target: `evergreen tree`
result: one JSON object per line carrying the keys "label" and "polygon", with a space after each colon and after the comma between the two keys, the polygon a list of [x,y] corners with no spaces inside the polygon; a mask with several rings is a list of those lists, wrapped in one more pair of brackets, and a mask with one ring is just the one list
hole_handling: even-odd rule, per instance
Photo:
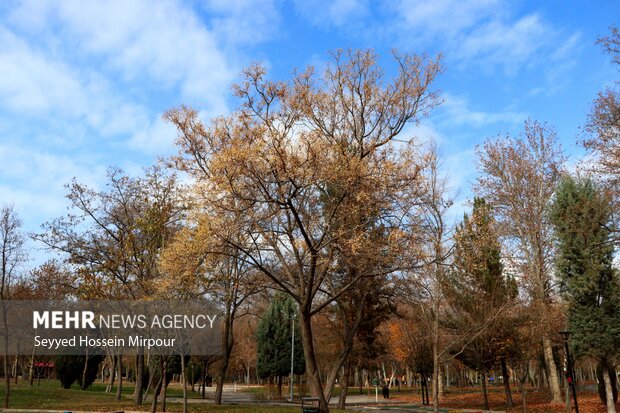
{"label": "evergreen tree", "polygon": [[[557,189],[556,197],[551,209],[551,218],[555,228],[558,250],[556,263],[563,295],[568,304],[568,325],[571,332],[571,344],[576,356],[589,356],[595,358],[606,371],[604,377],[606,396],[604,401],[610,399],[615,386],[610,376],[615,375],[612,361],[617,357],[620,346],[620,292],[617,272],[613,268],[613,246],[610,240],[611,205],[608,197],[600,191],[591,179],[577,179],[567,176],[560,183]],[[612,403],[608,403],[608,411],[615,411]]]}
{"label": "evergreen tree", "polygon": [[[281,378],[290,374],[291,348],[291,320],[297,313],[294,302],[290,297],[283,294],[277,293],[259,323],[257,330],[257,373],[262,378],[278,377],[278,392],[281,396]],[[305,361],[297,317],[294,323],[295,334],[294,347],[294,373],[298,375],[305,373]]]}
{"label": "evergreen tree", "polygon": [[488,411],[488,398],[486,386],[487,374],[500,359],[505,341],[509,338],[510,333],[504,318],[504,310],[517,294],[516,281],[503,273],[500,244],[490,206],[481,198],[475,198],[471,217],[466,214],[462,223],[457,227],[455,238],[454,270],[450,278],[450,282],[446,289],[452,315],[448,321],[448,326],[462,337],[466,345],[457,357],[465,364],[481,373],[483,378],[482,384],[485,407]]}
{"label": "evergreen tree", "polygon": [[64,355],[62,356],[55,356],[54,363],[55,373],[61,384],[64,389],[69,389],[74,382],[79,378],[82,373],[84,365],[82,356],[72,355]]}
{"label": "evergreen tree", "polygon": [[84,375],[84,367],[86,360],[84,355],[59,355],[54,358],[56,375],[60,382],[62,387],[66,389],[70,388],[74,382],[77,382],[82,390],[86,389],[95,381],[99,368],[100,363],[104,360],[102,355],[92,355],[88,356],[88,364]]}
{"label": "evergreen tree", "polygon": [[88,357],[86,372],[83,371],[85,359],[84,356],[80,356],[80,361],[82,364],[82,370],[81,374],[77,377],[77,381],[83,391],[84,390],[91,386],[94,381],[96,380],[100,365],[104,358],[102,355],[95,355],[85,356]]}

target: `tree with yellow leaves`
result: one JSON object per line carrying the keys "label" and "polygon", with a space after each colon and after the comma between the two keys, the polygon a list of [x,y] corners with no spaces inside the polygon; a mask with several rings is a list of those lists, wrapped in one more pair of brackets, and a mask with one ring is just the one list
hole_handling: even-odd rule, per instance
{"label": "tree with yellow leaves", "polygon": [[[222,349],[222,357],[215,395],[215,404],[221,404],[224,380],[227,374],[234,346],[234,327],[236,319],[242,316],[242,307],[250,297],[261,290],[263,283],[256,270],[245,261],[237,248],[219,238],[225,231],[215,219],[200,212],[192,223],[179,232],[173,241],[163,251],[160,264],[163,271],[159,287],[159,296],[169,299],[211,299],[223,310]],[[238,234],[228,233],[224,239],[243,244],[242,236]]]}
{"label": "tree with yellow leaves", "polygon": [[[341,50],[332,53],[331,61],[320,76],[313,67],[295,75],[289,82],[266,81],[266,71],[260,64],[246,68],[244,81],[235,86],[236,93],[244,102],[238,110],[205,126],[194,109],[184,108],[170,110],[164,117],[178,128],[180,153],[174,160],[175,166],[191,175],[202,192],[205,210],[220,221],[217,237],[241,253],[243,259],[271,280],[277,288],[289,294],[298,304],[309,388],[312,394],[320,399],[321,413],[329,411],[315,356],[311,318],[362,279],[393,272],[411,265],[409,254],[414,248],[415,206],[419,199],[421,165],[425,162],[413,144],[396,145],[395,140],[407,123],[417,121],[438,103],[437,95],[429,89],[441,69],[438,60],[394,53],[397,70],[396,78],[386,81],[373,51]],[[351,279],[331,290],[329,284],[343,250],[364,252],[366,259],[383,264],[359,269]],[[377,240],[369,233],[380,227],[386,235]],[[228,237],[231,228],[243,238]],[[344,226],[345,217],[357,217]]]}

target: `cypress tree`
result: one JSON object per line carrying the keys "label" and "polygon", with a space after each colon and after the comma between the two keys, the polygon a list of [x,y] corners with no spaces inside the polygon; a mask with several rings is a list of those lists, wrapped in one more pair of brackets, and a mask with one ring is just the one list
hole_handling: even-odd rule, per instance
{"label": "cypress tree", "polygon": [[[598,360],[600,366],[605,370],[604,379],[606,389],[604,403],[615,391],[615,385],[610,376],[615,375],[612,362],[620,347],[620,292],[617,272],[613,268],[613,246],[610,239],[611,219],[612,210],[609,198],[599,189],[591,179],[577,179],[567,176],[561,180],[556,192],[556,196],[551,208],[550,216],[555,229],[558,251],[556,259],[557,270],[561,285],[562,294],[568,305],[568,326],[571,333],[571,344],[576,357],[589,356]],[[612,403],[608,403],[608,411],[615,411]]]}
{"label": "cypress tree", "polygon": [[[491,206],[482,198],[475,198],[471,216],[465,215],[463,221],[457,228],[455,236],[455,255],[454,270],[450,277],[450,285],[446,286],[446,293],[452,309],[452,315],[447,322],[449,326],[469,344],[457,356],[463,363],[481,373],[483,377],[482,386],[485,408],[489,409],[486,381],[487,374],[500,359],[504,345],[510,334],[503,317],[506,306],[517,294],[516,281],[504,274],[501,258],[501,250],[494,219],[491,213]],[[468,338],[472,333],[477,334],[473,339]]]}
{"label": "cypress tree", "polygon": [[83,370],[84,361],[82,356],[74,355],[61,355],[55,357],[54,362],[55,372],[56,376],[64,389],[69,389],[74,382],[79,378]]}
{"label": "cypress tree", "polygon": [[[291,318],[297,315],[295,303],[290,297],[281,293],[277,293],[258,324],[257,333],[257,373],[262,379],[278,377],[278,393],[281,397],[282,376],[290,375],[291,347]],[[296,317],[294,325],[295,332],[294,349],[294,373],[298,375],[305,373],[305,362],[298,321]]]}
{"label": "cypress tree", "polygon": [[77,382],[82,390],[86,389],[95,381],[99,368],[100,363],[104,360],[102,355],[92,355],[88,356],[88,363],[85,377],[83,374],[84,372],[85,356],[81,355],[59,355],[54,358],[56,375],[64,389],[69,389],[74,382]]}

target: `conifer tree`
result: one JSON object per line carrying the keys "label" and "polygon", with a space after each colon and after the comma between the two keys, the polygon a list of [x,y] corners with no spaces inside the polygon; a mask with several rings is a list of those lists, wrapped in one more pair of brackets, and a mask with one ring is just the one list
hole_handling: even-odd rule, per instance
{"label": "conifer tree", "polygon": [[[278,394],[281,398],[282,376],[290,375],[291,351],[291,319],[297,315],[294,301],[289,297],[281,293],[277,293],[259,323],[257,331],[257,373],[262,378],[278,377]],[[295,330],[294,349],[294,362],[293,371],[298,375],[305,373],[305,360],[297,318],[295,318],[294,326]]]}
{"label": "conifer tree", "polygon": [[[604,371],[605,401],[615,399],[615,371],[612,365],[620,347],[620,293],[618,275],[612,266],[613,256],[613,246],[610,240],[611,203],[609,197],[600,191],[591,179],[577,179],[567,176],[560,182],[551,211],[558,246],[557,267],[563,294],[568,304],[568,326],[571,333],[571,344],[577,357],[588,356],[597,359]],[[614,403],[607,403],[609,412],[615,412]]]}
{"label": "conifer tree", "polygon": [[471,216],[465,215],[463,222],[457,227],[455,238],[455,269],[451,277],[451,282],[447,289],[452,312],[449,323],[453,330],[463,337],[464,343],[463,350],[456,355],[463,363],[481,373],[485,409],[489,409],[486,381],[487,374],[501,357],[502,344],[508,334],[503,321],[504,311],[517,293],[515,280],[504,275],[500,246],[490,205],[481,198],[475,198]]}

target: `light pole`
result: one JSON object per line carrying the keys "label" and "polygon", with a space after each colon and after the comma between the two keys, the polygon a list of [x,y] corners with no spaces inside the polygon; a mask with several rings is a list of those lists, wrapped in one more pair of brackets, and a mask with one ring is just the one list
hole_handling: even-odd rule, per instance
{"label": "light pole", "polygon": [[294,347],[295,327],[294,323],[295,321],[296,315],[294,312],[291,318],[291,359],[290,382],[290,401],[292,402],[293,401],[294,379]]}
{"label": "light pole", "polygon": [[572,390],[573,399],[576,413],[579,413],[579,411],[576,393],[576,388],[574,374],[573,365],[569,350],[568,340],[570,335],[570,331],[562,331],[558,333],[563,337],[564,343],[567,362],[567,375],[568,373],[567,381],[568,379]]}
{"label": "light pole", "polygon": [[288,319],[290,316],[291,324],[291,360],[290,377],[289,384],[290,390],[290,394],[289,401],[293,402],[294,382],[294,346],[295,330],[295,326],[296,312],[289,316],[287,312],[283,311],[282,312]]}

